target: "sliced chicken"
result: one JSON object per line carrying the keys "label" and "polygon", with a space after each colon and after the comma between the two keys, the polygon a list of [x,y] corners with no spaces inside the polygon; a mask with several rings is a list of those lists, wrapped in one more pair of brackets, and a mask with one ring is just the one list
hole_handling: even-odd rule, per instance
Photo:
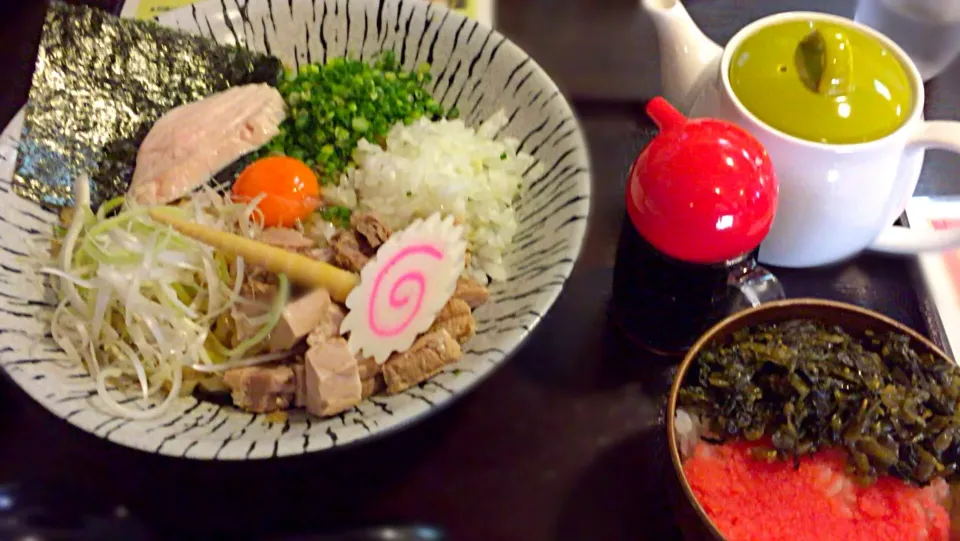
{"label": "sliced chicken", "polygon": [[288,303],[284,308],[279,321],[271,333],[269,338],[268,349],[273,352],[288,350],[326,320],[332,317],[330,306],[332,302],[326,289],[317,288]]}
{"label": "sliced chicken", "polygon": [[472,315],[470,306],[464,301],[454,297],[445,305],[437,315],[433,324],[429,330],[431,332],[445,330],[461,345],[467,342],[475,335],[476,329],[476,322]]}
{"label": "sliced chicken", "polygon": [[476,308],[487,302],[489,298],[489,292],[486,287],[471,278],[462,277],[458,279],[453,297],[463,300],[472,308]]}
{"label": "sliced chicken", "polygon": [[257,413],[269,413],[288,409],[295,403],[297,386],[293,369],[288,366],[262,366],[231,369],[224,373],[223,380],[226,386],[230,388],[233,402],[238,407],[246,411]]}
{"label": "sliced chicken", "polygon": [[258,149],[279,133],[279,126],[286,116],[284,101],[277,89],[265,84],[253,84],[234,87],[168,111],[152,127],[140,147],[129,193],[139,203],[147,205],[170,203],[210,180],[215,174],[241,157]]}
{"label": "sliced chicken", "polygon": [[458,342],[444,329],[421,336],[407,351],[392,355],[383,366],[383,376],[389,393],[394,394],[420,383],[439,373],[443,367],[460,359],[462,353]]}
{"label": "sliced chicken", "polygon": [[362,400],[362,385],[356,360],[348,348],[346,340],[339,338],[334,338],[313,346],[307,351],[304,371],[307,411],[318,416],[330,416],[352,408]]}

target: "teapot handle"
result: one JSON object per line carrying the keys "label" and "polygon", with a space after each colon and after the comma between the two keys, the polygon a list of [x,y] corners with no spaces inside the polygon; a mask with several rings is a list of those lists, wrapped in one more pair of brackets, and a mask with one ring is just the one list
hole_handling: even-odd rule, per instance
{"label": "teapot handle", "polygon": [[[925,252],[940,251],[949,249],[960,248],[960,230],[926,230],[914,229],[898,226],[891,226],[884,229],[871,245],[870,250],[892,254],[910,255]],[[907,148],[926,149],[938,149],[960,154],[960,122],[950,121],[929,121],[923,123],[921,129],[908,140]]]}

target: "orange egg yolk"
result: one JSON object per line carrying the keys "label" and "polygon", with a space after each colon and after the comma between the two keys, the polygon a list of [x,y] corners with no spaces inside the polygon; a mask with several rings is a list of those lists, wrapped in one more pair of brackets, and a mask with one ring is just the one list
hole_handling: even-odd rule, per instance
{"label": "orange egg yolk", "polygon": [[258,208],[262,213],[265,227],[290,227],[298,220],[303,220],[316,209],[320,202],[320,188],[315,174],[305,163],[293,158],[282,156],[273,156],[257,160],[244,169],[237,179],[232,189],[234,199],[240,201],[250,201],[264,194],[263,199],[259,201]]}

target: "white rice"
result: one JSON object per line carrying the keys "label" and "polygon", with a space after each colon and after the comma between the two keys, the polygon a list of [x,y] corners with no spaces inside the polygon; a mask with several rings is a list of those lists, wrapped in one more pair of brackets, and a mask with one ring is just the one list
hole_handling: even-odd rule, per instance
{"label": "white rice", "polygon": [[679,407],[676,411],[674,426],[680,454],[682,459],[685,460],[693,455],[696,448],[700,440],[702,428],[698,417],[690,414]]}
{"label": "white rice", "polygon": [[[386,138],[386,149],[365,140],[360,141],[353,157],[358,166],[343,174],[339,187],[325,189],[324,197],[357,210],[375,211],[388,226],[399,230],[418,218],[424,218],[436,212],[455,216],[464,227],[471,256],[470,274],[485,283],[488,275],[493,281],[507,278],[502,256],[518,229],[514,206],[523,188],[523,172],[536,163],[532,156],[517,152],[518,141],[512,138],[494,139],[495,134],[507,123],[507,116],[501,110],[475,130],[460,120],[431,122],[423,118],[409,126],[399,123],[391,129]],[[531,171],[535,177],[539,164]]]}

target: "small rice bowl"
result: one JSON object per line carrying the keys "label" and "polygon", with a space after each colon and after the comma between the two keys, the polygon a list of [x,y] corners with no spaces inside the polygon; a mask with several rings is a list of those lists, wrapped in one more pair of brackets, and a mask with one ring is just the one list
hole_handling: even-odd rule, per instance
{"label": "small rice bowl", "polygon": [[533,157],[519,151],[518,141],[513,138],[495,138],[509,120],[501,110],[474,130],[460,120],[443,120],[436,122],[421,119],[409,125],[398,123],[387,134],[384,147],[362,139],[353,157],[357,165],[342,175],[339,186],[325,189],[324,197],[354,210],[376,211],[384,223],[395,229],[404,228],[417,218],[424,218],[437,211],[455,216],[464,227],[471,259],[469,273],[485,284],[488,278],[497,281],[507,278],[502,255],[518,229],[515,203],[524,189],[524,173],[538,174],[539,165]]}
{"label": "small rice bowl", "polygon": [[796,461],[767,461],[753,458],[751,448],[758,446],[770,448],[769,440],[754,443],[738,440],[716,443],[718,436],[709,432],[697,416],[678,407],[675,417],[675,431],[684,476],[695,498],[727,541],[818,541],[822,539],[853,541],[946,541],[950,539],[950,488],[942,478],[937,478],[927,487],[916,487],[889,475],[881,476],[873,485],[861,486],[846,470],[846,458],[842,449],[830,448],[799,457]]}

